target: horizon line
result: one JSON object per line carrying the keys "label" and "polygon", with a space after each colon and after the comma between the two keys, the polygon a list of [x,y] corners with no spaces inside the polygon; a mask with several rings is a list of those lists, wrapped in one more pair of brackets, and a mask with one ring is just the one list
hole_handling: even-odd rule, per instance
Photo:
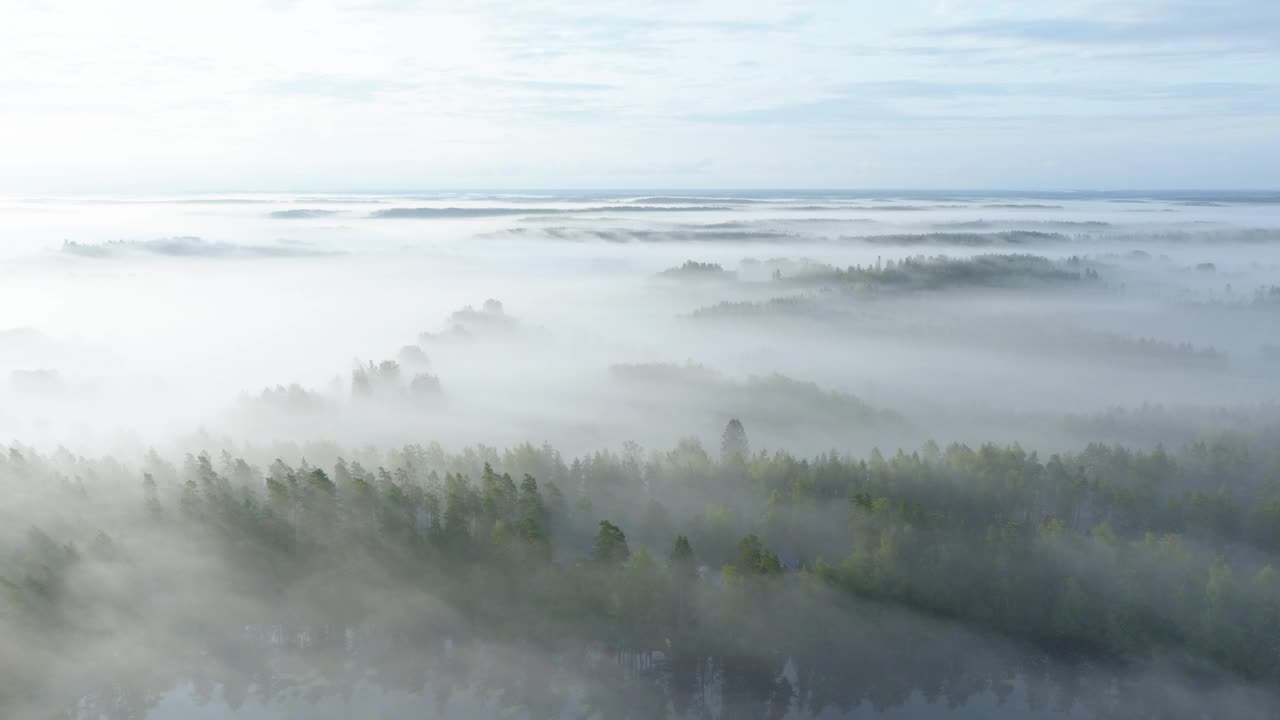
{"label": "horizon line", "polygon": [[1209,194],[1213,193],[1242,194],[1280,193],[1280,187],[1170,187],[1164,188],[1136,187],[1084,188],[935,187],[851,186],[734,186],[712,187],[636,186],[590,187],[558,186],[554,187],[476,186],[393,187],[380,189],[307,189],[294,188],[142,190],[108,191],[104,190],[0,191],[0,196],[20,197],[71,196],[172,195],[258,195],[281,194],[310,195],[395,195],[421,193],[543,193],[651,194],[656,193],[685,194],[729,193],[996,193],[1072,195],[1077,194]]}

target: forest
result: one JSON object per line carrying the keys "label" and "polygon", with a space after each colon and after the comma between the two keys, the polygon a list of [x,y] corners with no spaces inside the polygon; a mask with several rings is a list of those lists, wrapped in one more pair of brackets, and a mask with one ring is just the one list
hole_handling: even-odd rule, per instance
{"label": "forest", "polygon": [[[138,473],[111,461],[12,447],[0,464],[2,487],[58,509],[45,527],[5,522],[0,624],[24,652],[6,655],[0,706],[15,710],[51,693],[109,718],[139,718],[175,683],[219,688],[233,708],[250,692],[340,702],[361,682],[409,693],[481,692],[532,717],[560,717],[568,708],[585,716],[778,718],[907,703],[914,691],[958,703],[979,692],[1008,697],[1018,685],[1032,708],[1086,695],[1098,717],[1188,717],[1224,712],[1211,695],[1175,709],[1139,673],[1158,672],[1208,686],[1238,678],[1263,687],[1280,687],[1280,446],[1276,427],[1145,452],[1100,444],[1042,458],[1017,446],[926,445],[910,453],[797,457],[785,452],[752,452],[747,429],[731,418],[715,451],[691,439],[660,453],[633,446],[567,459],[550,446],[474,447],[453,455],[434,444],[260,466],[228,453],[188,455],[177,463],[151,453]],[[161,639],[172,664],[156,679],[118,651]],[[69,667],[69,647],[90,652],[116,647],[111,669],[89,679]],[[514,653],[540,660],[507,668],[493,658]],[[885,644],[909,650],[883,657]],[[200,598],[215,587],[219,601]]]}

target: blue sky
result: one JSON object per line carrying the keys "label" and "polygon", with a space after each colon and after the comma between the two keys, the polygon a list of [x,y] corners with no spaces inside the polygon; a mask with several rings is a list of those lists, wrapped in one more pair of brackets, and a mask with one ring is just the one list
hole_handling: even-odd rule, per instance
{"label": "blue sky", "polygon": [[1280,188],[1280,3],[1275,0],[1186,0],[970,2],[963,0],[732,2],[725,0],[616,0],[261,2],[234,0],[206,3],[0,0],[0,190],[12,192],[263,190],[359,190],[478,187],[611,187],[1184,188]]}

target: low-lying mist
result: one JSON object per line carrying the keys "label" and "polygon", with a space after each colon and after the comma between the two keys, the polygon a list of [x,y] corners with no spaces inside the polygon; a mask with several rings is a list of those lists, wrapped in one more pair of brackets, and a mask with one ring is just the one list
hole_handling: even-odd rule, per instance
{"label": "low-lying mist", "polygon": [[0,673],[0,716],[17,718],[358,717],[1269,717],[1280,698],[1280,239],[1280,204],[1273,197],[1050,194],[661,193],[3,198],[0,207],[0,569]]}

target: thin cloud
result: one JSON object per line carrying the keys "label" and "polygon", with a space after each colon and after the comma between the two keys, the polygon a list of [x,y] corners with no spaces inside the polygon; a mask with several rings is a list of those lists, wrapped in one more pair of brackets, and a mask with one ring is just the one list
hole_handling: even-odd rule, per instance
{"label": "thin cloud", "polygon": [[1070,16],[984,19],[965,24],[929,30],[925,34],[940,37],[1009,41],[1039,46],[1116,47],[1138,49],[1178,44],[1184,50],[1253,53],[1280,48],[1280,37],[1274,30],[1280,22],[1280,6],[1265,0],[1230,0],[1226,2],[1207,2],[1187,0],[1180,2],[1161,2],[1139,7],[1140,12],[1124,18],[1105,18]]}

